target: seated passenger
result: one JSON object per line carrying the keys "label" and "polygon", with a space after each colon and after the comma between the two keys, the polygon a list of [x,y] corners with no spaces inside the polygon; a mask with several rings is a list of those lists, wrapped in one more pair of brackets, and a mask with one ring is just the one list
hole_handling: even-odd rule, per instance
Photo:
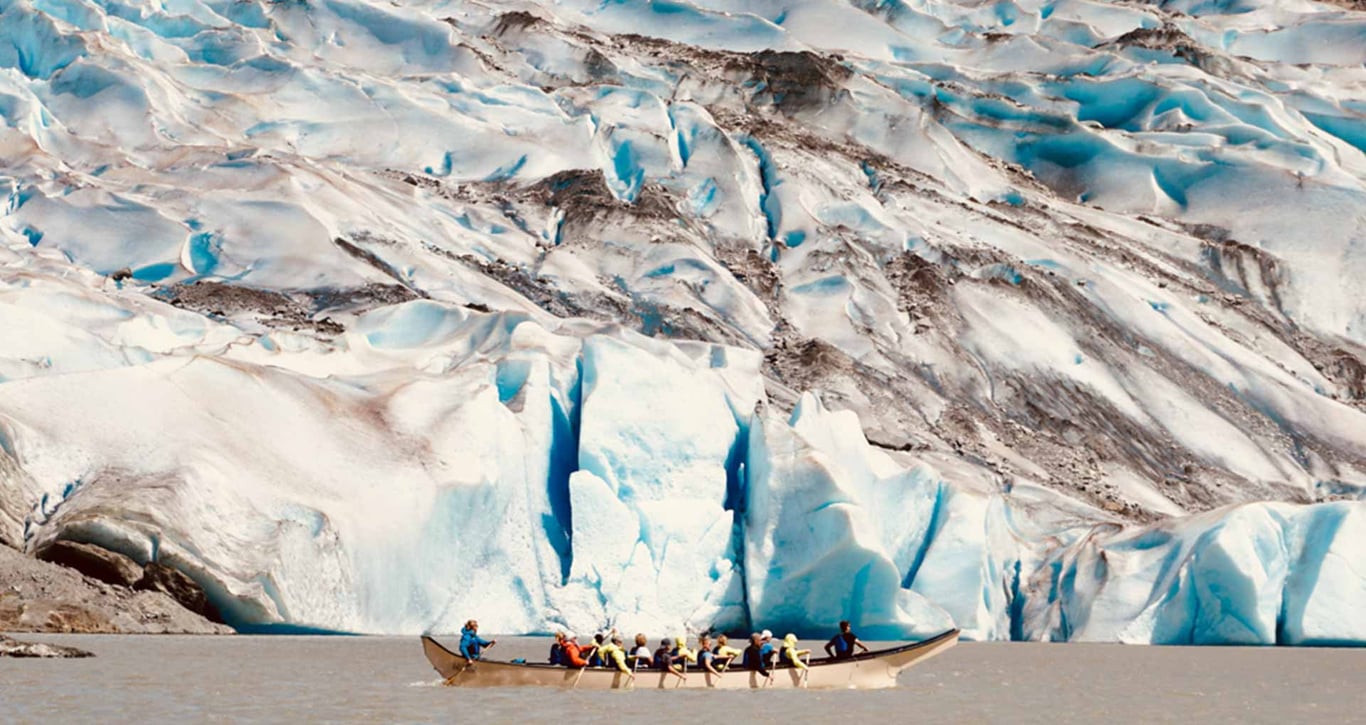
{"label": "seated passenger", "polygon": [[554,634],[554,641],[551,646],[548,659],[549,664],[554,665],[559,665],[563,664],[563,653],[564,631],[556,631]]}
{"label": "seated passenger", "polygon": [[717,668],[723,671],[730,665],[735,658],[743,654],[743,650],[728,645],[728,635],[722,634],[717,637],[717,642],[713,651],[716,656],[716,663]]}
{"label": "seated passenger", "polygon": [[773,640],[772,632],[766,629],[761,632],[761,646],[760,653],[766,667],[770,669],[776,666],[779,653],[777,644]]}
{"label": "seated passenger", "polygon": [[[723,674],[723,669],[720,669],[716,666],[719,658],[710,648],[710,637],[704,634],[699,637],[699,646],[697,655],[699,663],[704,672],[716,678],[720,678]],[[709,682],[709,687],[714,685]]]}
{"label": "seated passenger", "polygon": [[638,633],[635,637],[635,643],[633,651],[629,656],[633,661],[632,665],[634,669],[648,669],[651,664],[652,654],[647,644],[646,636],[642,633]]}
{"label": "seated passenger", "polygon": [[602,650],[607,641],[606,633],[599,632],[594,637],[594,642],[592,654],[588,658],[589,666],[594,667],[602,667],[605,661],[602,656]]}
{"label": "seated passenger", "polygon": [[795,634],[790,633],[785,636],[782,648],[782,659],[786,661],[795,668],[804,670],[808,669],[808,665],[801,658],[808,655],[812,651],[808,649],[797,649],[798,640]]}
{"label": "seated passenger", "polygon": [[658,669],[666,671],[681,679],[686,680],[686,676],[681,672],[682,668],[675,664],[677,660],[673,654],[673,644],[667,639],[661,640],[661,646],[655,651],[654,656],[653,666]]}
{"label": "seated passenger", "polygon": [[461,638],[459,646],[459,654],[470,662],[478,660],[481,656],[482,649],[496,644],[496,640],[484,640],[478,636],[478,622],[472,619],[467,622],[461,632]]}
{"label": "seated passenger", "polygon": [[626,663],[626,653],[622,646],[622,638],[613,631],[611,638],[599,649],[599,655],[605,666],[614,668],[623,673],[630,674],[631,670]]}
{"label": "seated passenger", "polygon": [[675,662],[683,661],[689,664],[696,664],[697,660],[697,653],[687,648],[686,643],[686,639],[683,635],[675,638],[675,646],[672,652]]}
{"label": "seated passenger", "polygon": [[565,665],[576,668],[588,667],[588,658],[592,656],[596,649],[596,646],[582,647],[577,643],[576,633],[565,631],[563,651]]}
{"label": "seated passenger", "polygon": [[743,653],[743,668],[748,671],[755,671],[765,678],[769,678],[771,674],[762,653],[762,634],[755,633],[750,636],[750,643]]}
{"label": "seated passenger", "polygon": [[837,659],[846,659],[854,656],[856,647],[868,652],[869,648],[852,632],[849,621],[839,621],[840,633],[831,638],[824,647],[827,655]]}

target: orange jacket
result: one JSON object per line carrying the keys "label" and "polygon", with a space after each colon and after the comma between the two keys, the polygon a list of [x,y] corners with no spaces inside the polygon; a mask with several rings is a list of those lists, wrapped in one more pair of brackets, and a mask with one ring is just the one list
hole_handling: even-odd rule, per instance
{"label": "orange jacket", "polygon": [[583,653],[592,649],[582,647],[575,642],[566,642],[563,647],[563,652],[565,660],[570,667],[584,667],[588,666],[588,662]]}

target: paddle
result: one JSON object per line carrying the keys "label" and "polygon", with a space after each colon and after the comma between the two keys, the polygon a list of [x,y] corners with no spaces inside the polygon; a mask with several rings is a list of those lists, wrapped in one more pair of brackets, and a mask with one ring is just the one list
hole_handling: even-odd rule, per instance
{"label": "paddle", "polygon": [[[442,684],[449,686],[462,674],[467,670],[473,668],[475,660],[461,656],[465,661],[464,666],[458,671],[446,679]],[[484,646],[484,650],[490,649],[496,645],[496,640]]]}
{"label": "paddle", "polygon": [[449,686],[463,673],[472,666],[473,661],[467,658],[466,657],[465,664],[460,669],[445,680],[443,684]]}
{"label": "paddle", "polygon": [[634,657],[633,662],[632,670],[628,675],[627,683],[628,687],[627,689],[633,689],[635,679],[635,675],[639,668],[640,664],[640,657]]}
{"label": "paddle", "polygon": [[[586,664],[584,667],[580,667],[572,685],[571,684],[571,689],[575,689],[584,672],[588,668]],[[596,650],[596,645],[592,649]]]}

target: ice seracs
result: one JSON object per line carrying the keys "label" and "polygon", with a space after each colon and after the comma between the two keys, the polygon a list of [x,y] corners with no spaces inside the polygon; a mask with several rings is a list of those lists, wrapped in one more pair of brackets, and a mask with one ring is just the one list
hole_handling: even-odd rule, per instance
{"label": "ice seracs", "polygon": [[810,393],[802,398],[788,422],[770,413],[757,417],[750,432],[743,525],[744,567],[747,598],[751,620],[780,629],[818,631],[845,617],[857,622],[869,637],[898,638],[941,631],[953,621],[942,611],[905,586],[913,558],[928,537],[938,491],[938,480],[923,480],[900,470],[883,455],[868,448],[853,413],[828,411]]}
{"label": "ice seracs", "polygon": [[1056,3],[614,2],[140,2],[0,0],[0,540],[29,550],[54,537],[89,541],[191,574],[236,625],[292,624],[369,633],[454,629],[475,611],[489,630],[783,628],[814,633],[847,616],[868,636],[911,637],[956,625],[970,638],[1253,644],[1361,642],[1358,551],[1366,476],[1366,215],[1366,132],[1361,11],[1321,2]]}
{"label": "ice seracs", "polygon": [[[828,410],[813,393],[804,395],[788,417],[765,403],[755,354],[713,345],[675,345],[617,330],[568,337],[546,333],[534,322],[458,312],[415,314],[425,303],[409,303],[410,314],[370,317],[353,340],[392,367],[322,379],[300,372],[308,358],[363,355],[365,350],[269,354],[301,359],[275,366],[191,357],[34,377],[1,385],[7,460],[21,461],[34,507],[24,518],[29,546],[57,535],[92,542],[190,572],[236,625],[284,622],[351,631],[404,632],[456,626],[471,607],[496,628],[517,631],[611,623],[650,629],[771,626],[815,633],[831,618],[850,618],[872,637],[913,637],[957,625],[972,639],[1021,637],[1171,643],[1329,643],[1361,641],[1349,612],[1366,591],[1350,560],[1361,535],[1362,504],[1254,504],[1133,529],[1038,513],[1037,493],[985,493],[955,486],[925,464],[901,465],[868,443],[853,412]],[[458,366],[433,374],[427,350],[443,345]]]}

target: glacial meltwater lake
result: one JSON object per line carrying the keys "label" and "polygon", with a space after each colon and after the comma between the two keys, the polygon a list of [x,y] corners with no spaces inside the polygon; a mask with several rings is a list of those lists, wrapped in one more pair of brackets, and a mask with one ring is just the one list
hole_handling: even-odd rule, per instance
{"label": "glacial meltwater lake", "polygon": [[[0,660],[0,723],[263,721],[267,722],[730,723],[946,723],[1353,722],[1366,722],[1366,650],[1247,648],[1192,648],[1073,644],[965,643],[903,674],[898,689],[881,691],[563,691],[547,689],[467,690],[439,687],[415,637],[180,636],[16,635],[22,639],[74,645],[95,652],[96,658],[77,660]],[[542,657],[547,638],[506,638],[490,654],[500,657]]]}

